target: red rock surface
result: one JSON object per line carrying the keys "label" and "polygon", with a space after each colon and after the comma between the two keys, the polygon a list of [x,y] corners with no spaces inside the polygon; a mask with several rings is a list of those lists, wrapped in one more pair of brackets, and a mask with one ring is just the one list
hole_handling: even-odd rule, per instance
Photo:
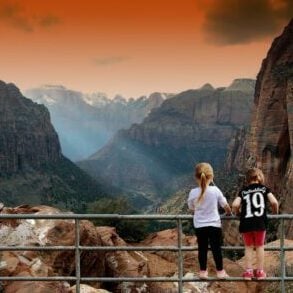
{"label": "red rock surface", "polygon": [[[3,220],[0,224],[0,237],[1,245],[19,245],[38,246],[43,245],[47,246],[58,245],[64,245],[72,246],[75,242],[75,223],[71,220]],[[11,276],[37,276],[41,277],[54,276],[74,276],[75,272],[75,251],[34,252],[36,251],[16,251],[14,252],[4,252],[0,253],[0,275]],[[4,282],[5,292],[67,292],[70,284],[63,282]],[[90,277],[93,276],[104,276],[105,272],[104,257],[104,252],[84,252],[81,253],[81,275]],[[80,244],[88,246],[102,246],[101,239],[92,223],[88,221],[80,221]],[[57,214],[61,212],[57,209],[46,206],[38,206],[34,207],[26,206],[22,206],[14,208],[3,208],[1,213],[19,214]],[[95,288],[100,288],[100,283],[94,283]]]}
{"label": "red rock surface", "polygon": [[[97,289],[87,285],[81,284],[80,287],[80,292],[85,293],[110,293],[109,291],[102,289]],[[76,286],[72,286],[69,291],[69,293],[76,293]]]}
{"label": "red rock surface", "polygon": [[[291,21],[280,36],[275,39],[265,59],[263,60],[261,68],[257,78],[254,102],[255,106],[253,110],[250,130],[245,134],[240,132],[231,143],[228,158],[227,166],[230,170],[234,168],[243,172],[248,168],[252,166],[258,166],[263,170],[267,180],[266,182],[272,189],[281,202],[281,211],[285,213],[293,213],[293,166],[292,162],[293,138],[293,28],[293,19]],[[293,223],[286,222],[287,229],[286,236],[292,238],[293,232]]]}
{"label": "red rock surface", "polygon": [[[105,253],[105,265],[106,273],[107,277],[141,277],[149,275],[149,269],[147,264],[147,260],[143,253],[138,251],[129,252],[125,251],[110,251]],[[109,227],[97,227],[96,229],[102,240],[102,246],[127,246],[127,244],[116,232],[115,228]],[[118,292],[144,292],[145,288],[147,287],[145,283],[127,282],[123,282],[117,285],[110,285],[110,291],[115,290]]]}
{"label": "red rock surface", "polygon": [[[267,183],[282,201],[282,210],[289,213],[293,212],[292,200],[293,180],[292,149],[293,151],[293,75],[292,71],[293,59],[293,19],[286,28],[281,36],[275,39],[262,66],[257,79],[255,97],[255,109],[252,116],[251,132],[247,139],[248,155],[257,165],[262,168],[267,179]],[[293,225],[291,225],[291,233],[287,233],[292,237]]]}

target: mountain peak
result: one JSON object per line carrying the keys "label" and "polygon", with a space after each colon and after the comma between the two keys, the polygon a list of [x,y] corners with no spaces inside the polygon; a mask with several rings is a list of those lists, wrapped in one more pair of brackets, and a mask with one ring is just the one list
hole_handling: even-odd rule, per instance
{"label": "mountain peak", "polygon": [[212,91],[214,90],[214,88],[210,83],[206,83],[201,87],[200,86],[199,90]]}
{"label": "mountain peak", "polygon": [[0,81],[0,89],[4,89],[8,90],[12,91],[11,90],[16,92],[20,94],[20,91],[18,87],[13,83],[7,83],[1,80]]}
{"label": "mountain peak", "polygon": [[253,79],[245,78],[241,78],[237,79],[234,79],[232,83],[224,90],[227,91],[243,91],[247,92],[247,91],[251,92],[251,91],[253,92],[255,88],[255,83],[257,82]]}

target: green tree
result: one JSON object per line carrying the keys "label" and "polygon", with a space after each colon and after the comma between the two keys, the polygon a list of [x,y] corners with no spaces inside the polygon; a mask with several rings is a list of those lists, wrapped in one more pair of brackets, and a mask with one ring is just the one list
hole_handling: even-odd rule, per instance
{"label": "green tree", "polygon": [[[141,220],[130,220],[108,219],[97,219],[93,221],[96,226],[108,226],[115,227],[119,235],[126,241],[135,242],[143,240],[146,236],[148,232],[148,222]],[[88,205],[87,212],[95,214],[137,214],[137,211],[133,208],[125,197],[118,198],[103,198],[96,201]]]}

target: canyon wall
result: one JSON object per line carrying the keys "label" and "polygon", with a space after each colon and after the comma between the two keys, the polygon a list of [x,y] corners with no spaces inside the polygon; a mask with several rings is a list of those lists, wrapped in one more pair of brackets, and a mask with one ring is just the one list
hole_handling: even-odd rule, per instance
{"label": "canyon wall", "polygon": [[[270,186],[280,201],[281,205],[281,211],[287,213],[293,213],[292,199],[293,193],[293,168],[292,161],[293,139],[293,19],[284,30],[282,34],[274,40],[270,49],[266,57],[263,61],[260,71],[257,77],[256,87],[251,125],[246,131],[239,132],[233,139],[230,144],[227,166],[229,171],[236,170],[242,173],[248,168],[254,166],[260,167],[264,172],[266,179],[266,184]],[[293,224],[287,223],[288,233],[292,235],[293,229]]]}
{"label": "canyon wall", "polygon": [[255,80],[239,79],[233,81],[229,87],[215,89],[210,85],[206,85],[199,89],[186,91],[164,101],[160,107],[152,110],[142,123],[132,125],[129,129],[120,131],[108,144],[87,160],[79,162],[79,166],[95,178],[102,180],[120,188],[134,196],[138,206],[143,206],[156,203],[186,185],[187,181],[193,180],[192,176],[194,164],[200,161],[207,161],[211,163],[218,169],[223,169],[228,143],[238,130],[249,123],[252,109]]}
{"label": "canyon wall", "polygon": [[86,203],[103,196],[104,192],[102,186],[96,182],[69,160],[62,155],[58,136],[54,128],[51,123],[49,112],[44,105],[40,105],[24,97],[16,86],[0,81],[0,201],[10,205],[21,204],[36,204],[45,203],[75,210],[84,211]]}

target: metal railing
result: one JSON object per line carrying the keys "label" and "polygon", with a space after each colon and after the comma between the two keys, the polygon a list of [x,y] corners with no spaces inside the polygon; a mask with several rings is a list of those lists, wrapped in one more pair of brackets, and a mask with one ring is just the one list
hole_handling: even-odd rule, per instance
{"label": "metal railing", "polygon": [[[27,277],[22,277],[0,276],[0,281],[74,281],[76,284],[76,292],[80,293],[80,283],[83,282],[148,282],[178,282],[178,293],[183,293],[183,282],[203,282],[203,280],[196,277],[191,278],[182,276],[184,272],[183,263],[183,252],[188,251],[196,251],[198,246],[183,246],[182,241],[182,221],[191,220],[193,215],[129,215],[107,214],[52,214],[48,215],[42,214],[0,214],[0,219],[35,219],[58,220],[75,220],[75,246],[0,246],[0,251],[75,251],[75,276]],[[173,221],[177,221],[178,241],[177,246],[137,246],[133,247],[129,246],[80,246],[80,220],[92,220],[94,219],[137,220],[150,220]],[[111,277],[81,277],[80,258],[81,251],[172,251],[178,253],[178,277],[121,277],[117,278]],[[280,282],[281,293],[285,293],[285,282],[293,282],[293,276],[286,276],[285,251],[293,251],[293,246],[288,247],[284,245],[285,236],[284,231],[284,221],[293,219],[293,214],[282,214],[280,215],[269,215],[268,219],[276,219],[281,221],[280,238],[280,246],[265,247],[265,251],[280,251],[280,277],[268,277],[263,280],[254,280],[252,281],[273,282]],[[225,279],[219,279],[210,277],[206,282],[214,281],[223,282],[227,281],[231,282],[242,282],[245,280],[241,277],[229,277]],[[223,246],[222,250],[244,250],[244,246]],[[238,219],[233,217],[221,216],[223,220]]]}

